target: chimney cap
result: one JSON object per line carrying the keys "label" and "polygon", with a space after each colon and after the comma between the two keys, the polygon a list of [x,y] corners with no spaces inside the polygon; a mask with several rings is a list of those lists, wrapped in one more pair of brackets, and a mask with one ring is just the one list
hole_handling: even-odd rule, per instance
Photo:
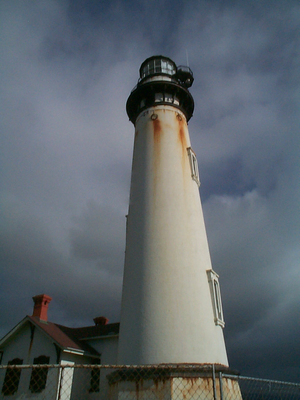
{"label": "chimney cap", "polygon": [[93,319],[94,322],[96,326],[107,325],[109,321],[106,317],[102,316],[101,317],[97,317]]}
{"label": "chimney cap", "polygon": [[45,294],[41,294],[33,297],[34,305],[33,312],[32,316],[35,317],[39,318],[40,320],[47,321],[47,314],[48,306],[52,299],[51,297]]}
{"label": "chimney cap", "polygon": [[36,302],[39,302],[46,301],[50,302],[52,299],[51,297],[45,294],[41,294],[39,295],[33,296],[32,298],[36,304]]}

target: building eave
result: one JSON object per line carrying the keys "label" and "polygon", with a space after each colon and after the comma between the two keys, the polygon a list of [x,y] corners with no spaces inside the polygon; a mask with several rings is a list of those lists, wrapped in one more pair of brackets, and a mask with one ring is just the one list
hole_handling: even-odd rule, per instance
{"label": "building eave", "polygon": [[80,339],[80,341],[85,341],[102,339],[117,338],[119,337],[119,334],[114,334],[110,335],[106,335],[90,337]]}
{"label": "building eave", "polygon": [[0,349],[6,342],[10,340],[12,336],[18,332],[29,320],[27,316],[26,316],[16,325],[3,337],[1,338],[0,343]]}
{"label": "building eave", "polygon": [[50,322],[44,321],[35,321],[35,318],[31,316],[26,316],[0,340],[0,351],[2,351],[6,343],[13,338],[14,335],[16,334],[28,323],[35,327],[42,333],[53,343],[60,349],[65,353],[70,353],[75,354],[79,356],[85,356],[95,358],[101,357],[97,350],[93,349],[94,350],[94,354],[90,352],[79,347],[77,348],[70,346],[65,346],[61,343],[44,328],[45,327],[50,326],[54,327],[60,331],[62,335],[64,335],[71,342],[73,341],[65,332],[61,331],[59,327],[55,324]]}

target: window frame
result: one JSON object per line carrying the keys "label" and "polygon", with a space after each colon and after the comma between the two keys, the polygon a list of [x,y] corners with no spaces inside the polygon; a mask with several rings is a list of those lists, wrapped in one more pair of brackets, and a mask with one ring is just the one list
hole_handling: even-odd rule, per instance
{"label": "window frame", "polygon": [[222,304],[221,293],[219,281],[219,276],[216,272],[211,269],[206,271],[207,273],[211,296],[212,303],[214,315],[214,320],[215,324],[220,326],[224,329],[225,324]]}
{"label": "window frame", "polygon": [[90,380],[90,384],[89,393],[99,393],[100,391],[100,386],[101,372],[101,368],[98,366],[101,365],[101,360],[99,359],[100,360],[95,360],[91,363],[95,365],[95,366],[91,368]]}
{"label": "window frame", "polygon": [[191,175],[193,180],[197,183],[198,187],[200,187],[200,180],[198,163],[197,158],[195,153],[190,146],[187,150],[189,158],[191,170]]}
{"label": "window frame", "polygon": [[[47,381],[48,367],[40,367],[36,366],[38,367],[33,367],[32,369],[29,386],[29,390],[33,393],[41,393],[46,387]],[[33,359],[33,365],[45,365],[49,364],[50,358],[49,356],[42,355]]]}
{"label": "window frame", "polygon": [[21,377],[21,368],[15,367],[9,367],[12,366],[23,365],[23,360],[18,358],[14,358],[14,359],[8,362],[7,365],[8,365],[2,387],[2,392],[4,396],[13,395],[18,391],[18,389]]}

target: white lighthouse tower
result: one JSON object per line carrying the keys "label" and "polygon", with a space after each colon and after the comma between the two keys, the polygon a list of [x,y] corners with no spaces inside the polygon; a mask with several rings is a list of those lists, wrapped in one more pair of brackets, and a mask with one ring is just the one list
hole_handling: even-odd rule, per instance
{"label": "white lighthouse tower", "polygon": [[127,219],[126,246],[118,356],[118,364],[123,367],[108,376],[110,387],[110,399],[127,400],[171,399],[232,400],[242,399],[235,373],[229,369],[223,334],[224,323],[218,275],[212,269],[199,192],[200,181],[196,156],[191,146],[187,124],[194,110],[194,101],[188,89],[193,84],[193,76],[189,67],[178,67],[170,58],[155,55],[145,60],[140,67],[140,79],[128,98],[127,111],[129,118],[135,127],[135,134],[129,210]]}
{"label": "white lighthouse tower", "polygon": [[137,85],[131,93],[127,102],[127,111],[129,118],[135,127],[135,135],[129,208],[127,220],[126,248],[119,343],[119,364],[139,365],[169,363],[199,363],[228,365],[223,333],[224,323],[218,277],[212,268],[201,204],[199,193],[200,182],[196,156],[192,149],[188,129],[188,122],[192,115],[194,108],[193,99],[188,89],[193,84],[193,76],[189,67],[178,67],[171,59],[161,56],[154,56],[145,60],[140,67],[140,78]]}

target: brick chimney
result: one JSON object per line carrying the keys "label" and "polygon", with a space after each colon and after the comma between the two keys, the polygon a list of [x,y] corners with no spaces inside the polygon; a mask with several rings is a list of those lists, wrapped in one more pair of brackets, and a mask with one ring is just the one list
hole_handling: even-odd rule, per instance
{"label": "brick chimney", "polygon": [[94,322],[96,326],[103,325],[107,325],[109,321],[106,317],[100,316],[102,317],[97,317],[93,319]]}
{"label": "brick chimney", "polygon": [[33,296],[34,306],[32,317],[36,317],[43,321],[47,321],[47,314],[48,306],[49,304],[52,299],[50,296],[44,294]]}

